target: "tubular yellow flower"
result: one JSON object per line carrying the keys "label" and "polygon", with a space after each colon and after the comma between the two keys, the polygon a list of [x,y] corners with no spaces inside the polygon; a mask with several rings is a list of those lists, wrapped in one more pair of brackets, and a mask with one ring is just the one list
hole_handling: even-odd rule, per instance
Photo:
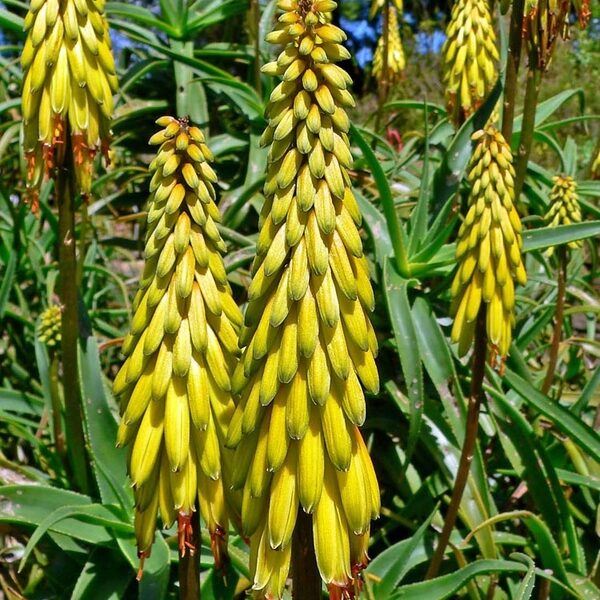
{"label": "tubular yellow flower", "polygon": [[98,150],[107,155],[113,104],[112,94],[118,89],[108,25],[104,15],[104,0],[31,0],[30,9],[25,18],[26,39],[21,59],[24,76],[22,103],[25,154],[28,165],[28,184],[34,195],[44,175],[61,163],[68,145],[73,154],[80,191],[84,194],[90,193],[92,162]]}
{"label": "tubular yellow flower", "polygon": [[[547,224],[552,227],[581,222],[581,212],[577,192],[577,183],[571,176],[555,176],[553,179],[554,184],[550,193],[550,204],[549,209],[545,217]],[[568,243],[569,247],[574,249],[582,246],[582,240],[577,240]]]}
{"label": "tubular yellow flower", "polygon": [[453,341],[459,343],[459,354],[464,355],[472,344],[476,320],[482,303],[487,304],[487,334],[492,347],[492,365],[497,353],[502,359],[508,354],[514,323],[515,281],[522,285],[526,284],[526,274],[521,255],[522,240],[520,219],[514,204],[514,175],[511,150],[499,131],[492,125],[473,134],[473,139],[478,142],[471,160],[468,180],[471,185],[467,214],[459,230],[456,251],[456,258],[459,266],[451,287],[454,321],[451,337]]}
{"label": "tubular yellow flower", "polygon": [[460,125],[467,117],[479,107],[493,86],[497,77],[495,63],[499,58],[490,7],[488,0],[457,0],[452,9],[451,18],[446,31],[447,38],[442,49],[443,63],[443,82],[446,87],[445,92],[449,117],[456,125]]}
{"label": "tubular yellow flower", "polygon": [[[387,60],[388,78],[391,85],[398,80],[405,68],[406,63],[399,30],[397,11],[395,7],[389,5],[388,9],[388,27],[389,27]],[[373,74],[379,83],[385,75],[384,72],[384,53],[385,41],[384,34],[379,38],[373,61]]]}
{"label": "tubular yellow flower", "polygon": [[156,121],[163,129],[151,138],[150,144],[161,144],[157,155],[150,167],[152,173],[145,252],[145,266],[134,302],[131,329],[123,344],[123,351],[127,358],[114,382],[114,393],[121,396],[122,418],[118,433],[117,445],[132,444],[129,460],[129,473],[134,485],[136,504],[135,527],[140,557],[149,556],[155,530],[158,509],[165,528],[178,519],[181,554],[189,545],[191,515],[197,503],[211,535],[216,559],[225,551],[228,516],[225,495],[233,453],[223,447],[228,424],[234,411],[230,378],[238,353],[238,332],[243,318],[232,297],[221,255],[226,248],[215,224],[221,219],[215,201],[216,176],[209,162],[213,158],[200,130],[182,119],[163,117]]}
{"label": "tubular yellow flower", "polygon": [[291,542],[299,507],[311,514],[315,554],[321,576],[335,598],[359,585],[359,571],[365,564],[370,520],[379,514],[379,491],[370,457],[358,429],[365,419],[364,388],[374,394],[380,385],[374,359],[378,344],[367,314],[373,309],[374,299],[358,229],[362,217],[350,187],[348,171],[352,163],[348,140],[349,120],[345,109],[354,105],[348,74],[335,63],[350,56],[341,44],[347,36],[329,21],[336,4],[330,0],[279,0],[280,24],[266,39],[285,46],[277,60],[264,66],[262,71],[283,78],[271,94],[262,144],[270,144],[262,221],[240,345],[245,348],[233,378],[234,389],[241,398],[229,428],[227,446],[237,448],[233,485],[243,490],[242,513],[243,533],[251,538],[251,566],[254,589],[269,597],[280,598],[290,566]]}

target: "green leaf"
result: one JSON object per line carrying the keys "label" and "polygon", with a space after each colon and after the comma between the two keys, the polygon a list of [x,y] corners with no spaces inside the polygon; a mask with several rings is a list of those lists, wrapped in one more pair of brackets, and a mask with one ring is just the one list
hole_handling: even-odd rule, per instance
{"label": "green leaf", "polygon": [[[82,510],[92,505],[90,497],[77,493],[41,485],[13,485],[0,487],[0,523],[5,523],[37,527],[50,515],[64,506],[78,507]],[[59,533],[93,544],[107,544],[115,538],[104,525],[91,523],[83,523],[80,519],[73,517],[67,517],[51,525],[50,530]]]}
{"label": "green leaf", "polygon": [[375,250],[375,259],[382,270],[389,257],[393,256],[393,247],[386,224],[385,218],[381,213],[358,189],[353,189],[363,217],[364,223],[370,234]]}
{"label": "green leaf", "polygon": [[14,250],[10,255],[2,277],[2,282],[0,285],[0,320],[3,318],[15,275],[18,257],[18,253]]}
{"label": "green leaf", "polygon": [[425,533],[429,527],[439,507],[439,504],[424,522],[419,527],[415,533],[409,538],[391,546],[379,554],[368,567],[368,572],[374,574],[381,579],[374,585],[374,591],[377,598],[382,599],[389,597],[393,591],[399,584],[403,580],[411,565],[410,559],[422,540]]}
{"label": "green leaf", "polygon": [[425,129],[425,138],[424,145],[423,166],[421,176],[421,184],[419,190],[419,194],[416,205],[412,212],[410,221],[411,225],[409,240],[408,254],[412,257],[422,244],[427,230],[427,224],[429,208],[429,158],[430,152],[427,105],[425,105],[424,123]]}
{"label": "green leaf", "polygon": [[523,379],[507,368],[505,379],[514,390],[522,397],[525,402],[536,409],[552,422],[555,427],[564,434],[568,436],[590,454],[596,461],[600,461],[600,437],[597,432],[560,405],[552,401]]}
{"label": "green leaf", "polygon": [[380,163],[377,159],[374,153],[365,139],[355,127],[351,126],[351,136],[360,148],[374,178],[379,194],[379,199],[383,209],[387,226],[388,233],[394,253],[395,264],[398,271],[403,277],[408,277],[410,272],[409,265],[398,215],[397,215],[394,201],[387,178]]}
{"label": "green leaf", "polygon": [[[488,574],[513,573],[528,573],[528,567],[520,562],[513,561],[484,559],[475,561],[464,567],[452,573],[433,579],[413,584],[402,586],[391,596],[389,600],[441,600],[451,597],[475,577]],[[536,576],[550,580],[573,596],[577,596],[566,588],[557,580],[543,570],[535,569]]]}
{"label": "green leaf", "polygon": [[122,533],[129,533],[133,532],[133,526],[129,523],[123,521],[115,514],[116,510],[111,510],[111,507],[91,503],[86,505],[64,506],[59,507],[45,518],[38,526],[33,533],[28,542],[19,565],[19,572],[22,570],[29,556],[37,544],[48,531],[56,529],[56,524],[68,518],[73,518],[79,521],[79,527],[83,529],[89,524],[104,527],[109,531],[114,531]]}
{"label": "green leaf", "polygon": [[569,242],[600,236],[600,220],[595,221],[585,221],[580,223],[527,230],[523,232],[523,252],[528,252],[545,249],[554,246],[565,244]]}
{"label": "green leaf", "polygon": [[[125,510],[130,510],[133,505],[133,498],[130,486],[125,484],[126,472],[126,453],[115,446],[117,424],[109,406],[95,338],[91,334],[91,328],[87,317],[83,311],[79,316],[82,325],[79,355],[81,382],[81,394],[92,463],[92,467],[103,503],[118,504]],[[80,310],[84,310],[80,303]]]}
{"label": "green leaf", "polygon": [[8,10],[0,8],[0,30],[6,31],[8,30],[17,35],[21,39],[25,39],[24,26],[24,19]]}
{"label": "green leaf", "polygon": [[[138,587],[138,596],[140,600],[151,598],[155,600],[161,600],[165,598],[169,581],[170,569],[170,550],[161,532],[157,530],[152,548],[151,556],[145,560],[143,567],[143,574]],[[118,535],[117,540],[120,550],[132,568],[132,572],[136,573],[141,565],[137,553],[136,542],[134,536],[124,536]]]}
{"label": "green leaf", "polygon": [[513,560],[517,560],[527,565],[528,569],[518,588],[513,600],[530,600],[532,595],[535,583],[535,563],[528,555],[514,552],[510,556]]}
{"label": "green leaf", "polygon": [[422,110],[426,113],[429,111],[436,113],[442,116],[446,116],[447,112],[443,106],[425,101],[403,100],[387,102],[384,106],[384,110],[415,109]]}
{"label": "green leaf", "polygon": [[[549,99],[537,105],[535,115],[535,128],[540,125],[555,112],[566,102],[573,97],[578,97],[580,112],[584,112],[585,103],[584,90],[581,88],[562,91]],[[513,143],[517,141],[519,137],[514,135],[520,133],[523,119],[521,114],[514,119],[513,134]]]}
{"label": "green leaf", "polygon": [[406,451],[405,467],[409,464],[417,442],[421,425],[424,402],[423,377],[421,359],[418,353],[418,343],[407,293],[409,281],[400,276],[395,270],[393,265],[388,258],[383,270],[384,289],[389,316],[393,331],[410,404],[410,423]]}
{"label": "green leaf", "polygon": [[119,600],[124,597],[125,590],[133,578],[133,574],[126,563],[115,561],[114,554],[106,549],[98,549],[91,554],[89,559],[83,567],[72,593],[71,600]]}
{"label": "green leaf", "polygon": [[597,366],[589,380],[582,391],[580,396],[576,403],[572,406],[571,411],[574,415],[580,416],[582,411],[586,409],[590,403],[597,388],[600,383],[600,366]]}

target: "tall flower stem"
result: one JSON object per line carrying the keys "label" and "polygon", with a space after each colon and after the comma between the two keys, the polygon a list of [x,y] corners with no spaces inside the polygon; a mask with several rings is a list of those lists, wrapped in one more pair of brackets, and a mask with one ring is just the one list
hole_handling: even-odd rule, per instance
{"label": "tall flower stem", "polygon": [[536,68],[530,68],[527,74],[527,80],[525,94],[522,125],[519,146],[516,154],[515,173],[515,202],[518,202],[523,186],[526,174],[528,162],[533,142],[535,123],[535,116],[542,76],[542,71]]}
{"label": "tall flower stem", "polygon": [[180,590],[179,594],[180,600],[200,600],[200,565],[199,563],[201,542],[199,536],[200,529],[199,518],[199,512],[197,509],[192,515],[191,519],[192,525],[191,544],[195,550],[191,552],[189,548],[184,555],[180,557],[178,570]]}
{"label": "tall flower stem", "polygon": [[517,78],[520,60],[522,43],[522,25],[524,5],[524,0],[515,0],[512,7],[510,24],[509,41],[506,70],[503,111],[502,124],[502,134],[509,144],[512,136],[517,88]]}
{"label": "tall flower stem", "polygon": [[292,542],[292,557],[293,595],[294,600],[319,600],[322,596],[322,585],[314,551],[312,527],[312,519],[308,514],[301,510],[298,515]]}
{"label": "tall flower stem", "polygon": [[52,351],[50,358],[49,377],[50,391],[52,410],[52,417],[53,429],[56,451],[65,467],[67,467],[67,463],[64,434],[62,426],[62,421],[61,412],[62,405],[59,387],[60,376],[59,373],[59,359],[56,352]]}
{"label": "tall flower stem", "polygon": [[471,387],[467,413],[466,431],[454,485],[450,502],[439,541],[426,574],[426,579],[434,578],[438,574],[451,533],[454,528],[460,505],[467,482],[471,464],[473,460],[478,431],[478,422],[480,410],[483,399],[483,383],[485,368],[487,339],[486,326],[486,305],[482,305],[477,316],[473,355]]}
{"label": "tall flower stem", "polygon": [[550,349],[548,365],[546,375],[541,390],[543,394],[547,394],[551,387],[555,373],[564,318],[565,291],[566,289],[566,275],[568,259],[567,258],[567,251],[565,247],[559,247],[557,251],[559,262],[559,266],[557,282],[557,296],[553,334]]}
{"label": "tall flower stem", "polygon": [[60,296],[62,308],[61,330],[62,372],[65,418],[65,436],[70,466],[77,486],[83,492],[87,491],[89,486],[80,392],[78,364],[79,326],[76,242],[75,229],[75,167],[70,141],[70,135],[65,135],[66,145],[63,164],[58,167],[56,179],[56,194],[59,211],[59,258]]}

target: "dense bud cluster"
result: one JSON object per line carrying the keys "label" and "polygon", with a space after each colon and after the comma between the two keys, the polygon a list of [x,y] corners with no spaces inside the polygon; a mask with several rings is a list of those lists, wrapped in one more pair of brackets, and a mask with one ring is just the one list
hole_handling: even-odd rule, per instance
{"label": "dense bud cluster", "polygon": [[283,79],[272,92],[267,112],[268,125],[261,142],[269,146],[264,208],[240,345],[245,348],[232,381],[241,398],[229,428],[227,445],[236,449],[233,485],[243,491],[242,514],[243,533],[251,538],[251,568],[254,590],[273,598],[281,597],[289,569],[292,537],[299,509],[311,514],[314,546],[319,571],[333,598],[352,595],[359,582],[358,573],[366,563],[370,521],[379,515],[379,490],[371,460],[358,428],[365,419],[364,389],[375,394],[380,386],[374,358],[378,344],[368,316],[375,303],[358,228],[362,218],[347,175],[352,163],[348,135],[350,125],[346,108],[354,106],[348,74],[334,63],[350,58],[342,43],[347,36],[330,21],[336,4],[330,0],[279,0],[278,5],[283,11],[276,29],[266,37],[269,42],[285,45],[276,61],[264,65],[263,72]]}
{"label": "dense bud cluster", "polygon": [[385,9],[388,11],[388,29],[389,33],[387,43],[387,74],[384,69],[385,36],[383,35],[379,38],[373,61],[373,75],[381,85],[383,79],[387,77],[387,83],[391,84],[397,81],[400,77],[405,68],[406,61],[399,31],[398,16],[397,9],[393,6],[389,6]]}
{"label": "dense bud cluster", "polygon": [[451,18],[446,31],[447,38],[442,49],[443,63],[443,82],[446,86],[445,91],[449,117],[457,126],[479,107],[495,83],[496,75],[495,63],[499,58],[493,26],[491,9],[488,0],[457,0],[452,9]]}
{"label": "dense bud cluster", "polygon": [[37,330],[38,339],[49,348],[56,349],[60,346],[61,338],[61,326],[62,312],[60,306],[55,305],[45,309],[41,315]]}
{"label": "dense bud cluster", "polygon": [[472,136],[477,143],[470,165],[468,180],[471,186],[466,216],[459,230],[456,249],[456,259],[459,266],[451,287],[453,301],[452,312],[455,316],[451,336],[453,341],[459,343],[459,354],[464,355],[471,346],[477,319],[482,303],[487,304],[486,321],[487,335],[493,349],[493,363],[496,353],[505,358],[509,350],[514,323],[515,281],[522,285],[526,284],[526,274],[521,255],[522,242],[520,218],[514,205],[514,175],[511,150],[499,131],[494,126],[489,126],[484,130],[479,130]]}
{"label": "dense bud cluster", "polygon": [[65,151],[69,148],[73,154],[80,191],[84,194],[90,193],[92,162],[97,151],[107,154],[113,105],[112,94],[118,88],[108,26],[104,13],[105,0],[31,0],[30,9],[25,18],[26,39],[21,59],[24,75],[22,102],[24,133],[24,148],[28,166],[28,184],[34,191],[38,188],[43,176],[62,163]]}
{"label": "dense bud cluster", "polygon": [[215,201],[216,175],[209,163],[212,155],[200,130],[185,121],[162,116],[157,122],[163,129],[151,138],[150,143],[161,145],[150,167],[152,176],[145,248],[145,264],[138,291],[134,300],[131,330],[123,342],[123,351],[127,358],[114,381],[114,393],[121,396],[122,418],[118,432],[117,445],[131,444],[129,473],[134,485],[136,503],[135,530],[140,556],[148,556],[153,542],[158,510],[165,528],[178,519],[181,554],[189,545],[191,516],[197,505],[211,534],[217,561],[225,550],[228,515],[226,496],[232,452],[223,448],[227,427],[234,411],[230,379],[238,353],[238,332],[243,318],[232,297],[221,254],[226,249],[216,225],[220,217]]}
{"label": "dense bud cluster", "polygon": [[[577,183],[571,176],[556,176],[552,179],[554,184],[550,193],[550,199],[549,210],[545,217],[547,224],[552,227],[581,222],[581,212],[577,192]],[[582,240],[577,240],[568,243],[569,247],[574,249],[582,246]]]}

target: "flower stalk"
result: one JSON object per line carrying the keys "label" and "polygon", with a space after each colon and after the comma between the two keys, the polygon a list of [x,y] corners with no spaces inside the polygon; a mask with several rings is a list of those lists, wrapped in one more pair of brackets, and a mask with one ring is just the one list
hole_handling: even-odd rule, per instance
{"label": "flower stalk", "polygon": [[[61,326],[61,345],[63,390],[65,423],[65,433],[69,462],[75,482],[79,490],[87,492],[90,484],[81,406],[80,382],[78,364],[79,334],[80,330],[79,323],[76,240],[75,223],[75,190],[73,155],[67,146],[63,164],[56,171],[55,187],[59,213],[59,286],[62,311]],[[69,136],[66,144],[69,146]]]}
{"label": "flower stalk", "polygon": [[451,497],[437,545],[426,574],[426,579],[431,579],[437,576],[452,532],[454,528],[467,482],[476,447],[479,425],[479,416],[484,397],[483,386],[487,349],[486,316],[486,305],[480,307],[476,322],[476,326],[473,357],[471,387],[467,410],[465,435]]}
{"label": "flower stalk", "polygon": [[[582,246],[582,242],[579,240],[568,243],[567,247],[560,246],[557,251],[558,264],[557,283],[557,296],[553,331],[549,354],[547,370],[542,387],[542,393],[548,394],[553,382],[556,368],[564,318],[564,311],[566,287],[567,269],[569,257],[569,249],[577,249]],[[577,183],[571,176],[555,176],[553,180],[554,184],[550,194],[550,206],[545,218],[546,223],[551,227],[581,222],[581,211],[577,194]],[[552,246],[546,253],[550,256],[555,252]]]}

